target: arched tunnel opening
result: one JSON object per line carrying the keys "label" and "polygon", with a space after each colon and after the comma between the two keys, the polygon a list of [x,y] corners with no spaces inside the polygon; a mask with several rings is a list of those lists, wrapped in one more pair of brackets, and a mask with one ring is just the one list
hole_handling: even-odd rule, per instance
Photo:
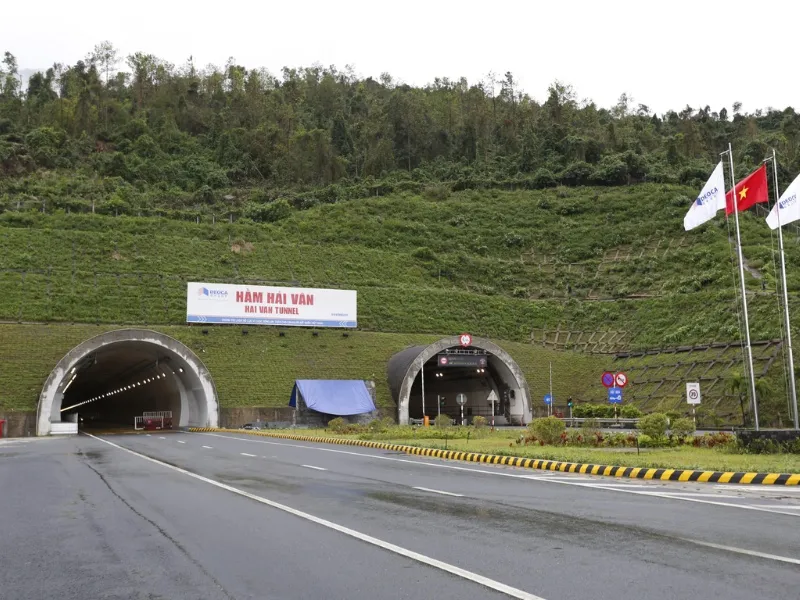
{"label": "arched tunnel opening", "polygon": [[40,398],[37,431],[40,436],[55,433],[74,433],[75,429],[88,430],[133,430],[144,426],[144,415],[159,415],[158,426],[175,428],[191,426],[213,427],[218,425],[218,406],[215,388],[207,369],[191,350],[176,340],[159,333],[145,330],[120,330],[97,336],[71,350],[58,364],[46,382]]}
{"label": "arched tunnel opening", "polygon": [[418,422],[426,416],[432,419],[443,413],[458,423],[464,422],[469,425],[478,415],[497,425],[522,425],[531,419],[530,392],[523,373],[512,357],[496,344],[484,339],[471,339],[469,344],[463,346],[460,336],[444,339],[429,346],[410,347],[394,355],[389,362],[389,385],[398,408],[398,422],[402,424]]}
{"label": "arched tunnel opening", "polygon": [[[480,416],[499,424],[511,423],[511,402],[516,399],[516,385],[509,370],[501,360],[483,350],[475,349],[448,348],[427,361],[414,379],[409,400],[409,419],[421,419],[426,415],[432,418],[444,413],[457,423],[470,424],[476,416]],[[457,402],[459,394],[465,402],[463,406]]]}

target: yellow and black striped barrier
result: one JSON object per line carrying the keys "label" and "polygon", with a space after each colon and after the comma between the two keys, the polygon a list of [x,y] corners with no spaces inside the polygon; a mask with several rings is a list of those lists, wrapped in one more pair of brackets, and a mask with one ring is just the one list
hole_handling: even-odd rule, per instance
{"label": "yellow and black striped barrier", "polygon": [[665,481],[796,486],[800,485],[800,474],[780,473],[733,472],[695,470],[633,467],[578,463],[437,449],[363,440],[311,436],[255,430],[204,428],[188,428],[194,432],[221,432],[245,434],[302,441],[368,447],[444,459],[527,468],[542,470],[614,477]]}

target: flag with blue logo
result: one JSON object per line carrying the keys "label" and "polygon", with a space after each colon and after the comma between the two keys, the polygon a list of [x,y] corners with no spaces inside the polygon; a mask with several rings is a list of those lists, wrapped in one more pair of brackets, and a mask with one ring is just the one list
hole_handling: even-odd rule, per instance
{"label": "flag with blue logo", "polygon": [[684,219],[684,226],[687,231],[697,227],[702,224],[710,220],[716,215],[717,211],[726,208],[726,203],[724,177],[722,161],[721,160],[714,170],[710,178],[703,188],[699,195],[692,204]]}
{"label": "flag with blue logo", "polygon": [[800,192],[800,176],[798,176],[789,186],[781,196],[766,219],[768,225],[772,230],[776,229],[780,226],[796,221],[800,219],[800,204],[799,200]]}

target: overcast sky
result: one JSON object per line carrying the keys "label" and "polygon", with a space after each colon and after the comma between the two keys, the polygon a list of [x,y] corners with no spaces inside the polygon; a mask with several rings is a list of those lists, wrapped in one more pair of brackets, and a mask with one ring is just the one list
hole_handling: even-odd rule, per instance
{"label": "overcast sky", "polygon": [[384,70],[405,83],[423,85],[440,76],[478,81],[491,71],[500,75],[510,70],[526,92],[539,101],[545,99],[548,85],[556,79],[573,85],[580,99],[589,98],[606,107],[613,105],[622,92],[658,111],[710,105],[714,111],[740,100],[745,111],[800,104],[800,83],[794,63],[800,51],[794,29],[800,15],[800,2],[741,3],[715,0],[609,0],[445,1],[439,0],[391,2],[348,0],[284,0],[279,2],[144,0],[116,2],[94,0],[37,0],[33,2],[7,2],[0,11],[0,50],[11,50],[22,68],[46,68],[54,62],[72,63],[84,57],[98,41],[109,40],[125,55],[141,50],[180,65],[192,54],[196,65],[224,64],[230,56],[247,68],[265,67],[277,75],[283,66],[353,65],[358,75],[377,77]]}

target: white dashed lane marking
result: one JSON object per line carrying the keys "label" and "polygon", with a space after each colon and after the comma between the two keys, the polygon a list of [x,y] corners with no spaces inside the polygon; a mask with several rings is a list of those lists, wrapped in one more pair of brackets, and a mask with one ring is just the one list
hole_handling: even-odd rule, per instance
{"label": "white dashed lane marking", "polygon": [[413,487],[412,489],[420,490],[421,491],[433,493],[450,496],[457,497],[463,497],[463,494],[459,494],[445,491],[428,488],[422,487]]}

